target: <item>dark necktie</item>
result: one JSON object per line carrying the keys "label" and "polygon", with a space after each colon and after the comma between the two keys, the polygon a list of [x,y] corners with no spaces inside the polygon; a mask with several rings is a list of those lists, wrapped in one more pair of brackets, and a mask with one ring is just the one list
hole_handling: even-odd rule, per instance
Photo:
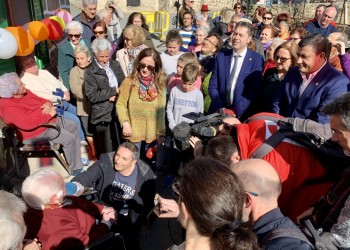
{"label": "dark necktie", "polygon": [[229,107],[232,105],[231,94],[231,90],[234,78],[237,68],[239,55],[234,55],[233,60],[234,58],[234,64],[232,69],[230,73],[229,82],[229,88],[227,89],[226,98],[226,106]]}

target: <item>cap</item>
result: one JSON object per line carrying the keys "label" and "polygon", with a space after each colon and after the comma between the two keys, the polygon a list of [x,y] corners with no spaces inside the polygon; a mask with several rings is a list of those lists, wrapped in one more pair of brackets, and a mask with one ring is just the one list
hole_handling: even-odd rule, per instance
{"label": "cap", "polygon": [[208,5],[204,4],[201,6],[201,11],[209,11]]}

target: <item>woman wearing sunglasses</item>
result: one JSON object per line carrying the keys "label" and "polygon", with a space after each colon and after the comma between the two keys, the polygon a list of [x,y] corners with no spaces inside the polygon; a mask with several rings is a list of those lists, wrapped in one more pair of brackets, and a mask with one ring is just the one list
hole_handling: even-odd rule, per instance
{"label": "woman wearing sunglasses", "polygon": [[71,69],[76,65],[75,59],[73,51],[75,47],[80,44],[83,44],[90,48],[90,42],[82,38],[83,28],[82,24],[77,21],[72,21],[65,26],[65,31],[67,35],[67,39],[63,43],[58,46],[58,68],[59,74],[64,84],[69,91],[70,87],[69,78]]}
{"label": "woman wearing sunglasses", "polygon": [[141,142],[150,143],[157,139],[159,144],[163,143],[165,132],[165,112],[166,98],[165,89],[166,77],[162,69],[162,63],[158,52],[154,49],[150,48],[146,48],[140,52],[135,60],[133,69],[131,75],[126,78],[120,87],[120,91],[117,103],[118,118],[122,127],[123,137],[131,142],[136,143],[140,150]]}
{"label": "woman wearing sunglasses", "polygon": [[262,98],[261,103],[258,107],[261,107],[263,112],[272,112],[272,105],[273,101],[277,95],[278,90],[280,86],[280,82],[282,81],[289,69],[293,67],[298,65],[297,62],[298,58],[297,54],[298,46],[295,42],[285,42],[277,47],[274,52],[274,60],[277,67],[267,69],[263,77],[262,86],[263,88],[261,98]]}
{"label": "woman wearing sunglasses", "polygon": [[116,124],[117,120],[115,106],[117,95],[119,91],[119,87],[125,77],[118,62],[114,60],[110,60],[110,56],[111,45],[109,41],[103,38],[93,40],[91,48],[94,54],[94,57],[91,64],[85,69],[84,76],[84,81],[85,93],[91,107],[90,117],[90,121],[93,126],[93,139],[97,157],[98,159],[101,153],[108,153],[116,150],[120,143],[120,137],[118,131],[119,126]]}
{"label": "woman wearing sunglasses", "polygon": [[[217,161],[207,158],[200,158],[187,165],[182,177],[180,179],[178,184],[173,185],[174,194],[178,196],[179,212],[178,220],[186,231],[186,237],[185,242],[178,247],[178,249],[212,249],[219,250],[223,249],[228,250],[233,249],[237,250],[250,249],[252,250],[259,249],[255,235],[246,227],[242,221],[242,214],[245,197],[244,191],[240,182],[236,176],[228,167]],[[162,205],[159,209],[163,210]]]}
{"label": "woman wearing sunglasses", "polygon": [[111,42],[111,46],[110,57],[112,58],[113,54],[114,55],[117,48],[117,43],[114,41],[110,41],[108,38],[107,30],[107,26],[104,22],[100,21],[98,22],[96,22],[93,26],[93,30],[94,36],[92,37],[92,41],[96,39],[99,39],[103,38],[108,40]]}

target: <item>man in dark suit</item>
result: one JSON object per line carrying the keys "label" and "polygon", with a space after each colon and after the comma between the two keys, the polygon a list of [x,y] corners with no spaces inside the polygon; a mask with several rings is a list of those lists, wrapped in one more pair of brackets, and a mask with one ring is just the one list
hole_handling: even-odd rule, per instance
{"label": "man in dark suit", "polygon": [[252,51],[247,48],[248,44],[252,41],[252,28],[251,24],[244,22],[239,22],[236,26],[234,31],[231,36],[233,49],[229,50],[225,50],[218,52],[216,61],[209,87],[209,93],[212,100],[210,111],[211,113],[221,108],[231,109],[239,119],[243,120],[254,113],[254,108],[252,103],[256,98],[260,88],[260,83],[262,78],[263,60],[262,56]]}
{"label": "man in dark suit", "polygon": [[347,92],[350,85],[350,80],[343,74],[339,72],[330,65],[327,60],[327,55],[330,46],[325,37],[319,34],[311,34],[303,39],[299,44],[298,55],[298,66],[289,70],[281,83],[278,95],[273,104],[273,110],[274,112],[287,117],[296,117],[313,120],[320,123],[329,123],[329,117],[321,112],[322,108],[335,99],[335,98]]}

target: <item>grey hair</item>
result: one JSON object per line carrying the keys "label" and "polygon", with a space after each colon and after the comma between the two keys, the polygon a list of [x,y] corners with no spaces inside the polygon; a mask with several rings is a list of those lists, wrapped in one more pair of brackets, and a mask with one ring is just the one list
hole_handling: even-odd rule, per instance
{"label": "grey hair", "polygon": [[279,26],[280,24],[288,29],[289,29],[289,24],[285,21],[281,21],[280,23],[279,21]]}
{"label": "grey hair", "polygon": [[84,44],[80,44],[76,46],[75,47],[73,51],[75,57],[78,53],[80,53],[81,52],[85,54],[88,57],[90,57],[90,52],[89,48],[85,45]]}
{"label": "grey hair", "polygon": [[13,215],[18,216],[16,215],[21,215],[26,212],[27,208],[25,202],[21,199],[12,193],[7,192],[2,190],[0,190],[0,214],[5,215]]}
{"label": "grey hair", "polygon": [[74,20],[70,22],[66,25],[65,30],[67,32],[71,30],[76,30],[81,34],[82,34],[84,30],[82,24],[79,22]]}
{"label": "grey hair", "polygon": [[0,97],[3,98],[11,98],[15,95],[17,94],[19,87],[18,81],[20,81],[20,80],[16,73],[12,72],[13,73],[6,73],[1,76],[0,77]]}
{"label": "grey hair", "polygon": [[98,15],[101,20],[105,17],[110,14],[109,10],[105,9],[103,9],[99,11],[98,14]]}
{"label": "grey hair", "polygon": [[92,5],[97,5],[97,0],[83,0],[82,3],[83,6]]}
{"label": "grey hair", "polygon": [[36,172],[27,177],[24,181],[22,185],[22,195],[28,206],[37,209],[43,209],[45,205],[49,204],[52,196],[62,191],[62,186],[64,182],[63,178],[60,174],[55,171],[51,169],[44,169]]}
{"label": "grey hair", "polygon": [[134,160],[138,160],[140,156],[139,149],[136,144],[135,144],[131,142],[123,142],[118,148],[116,152],[118,151],[118,149],[122,147],[125,148],[129,149],[133,154],[132,160],[133,159]]}
{"label": "grey hair", "polygon": [[204,16],[200,13],[196,13],[195,16],[195,20],[204,20]]}
{"label": "grey hair", "polygon": [[1,238],[0,245],[0,249],[9,250],[18,250],[22,243],[24,239],[26,232],[26,228],[25,224],[20,222],[13,218],[2,214],[0,214],[0,226],[1,224],[0,231]]}
{"label": "grey hair", "polygon": [[337,115],[341,117],[342,122],[347,128],[350,132],[350,93],[346,93],[343,95],[335,99],[330,103],[323,108],[323,113],[327,115]]}
{"label": "grey hair", "polygon": [[198,31],[202,31],[205,35],[206,37],[209,33],[210,29],[208,27],[204,26],[199,26],[201,27],[197,27],[196,32]]}
{"label": "grey hair", "polygon": [[270,47],[273,46],[274,46],[275,49],[282,44],[286,42],[284,39],[278,38],[273,38]]}
{"label": "grey hair", "polygon": [[252,25],[252,21],[251,20],[247,18],[242,18],[242,17],[238,20],[237,24],[239,22],[244,22],[249,24]]}
{"label": "grey hair", "polygon": [[104,39],[95,39],[92,43],[91,48],[93,52],[95,55],[99,52],[102,51],[111,50],[111,44],[108,40],[103,38]]}
{"label": "grey hair", "polygon": [[335,40],[338,41],[342,42],[346,45],[348,41],[348,35],[346,33],[342,32],[337,32],[339,33],[339,37]]}

